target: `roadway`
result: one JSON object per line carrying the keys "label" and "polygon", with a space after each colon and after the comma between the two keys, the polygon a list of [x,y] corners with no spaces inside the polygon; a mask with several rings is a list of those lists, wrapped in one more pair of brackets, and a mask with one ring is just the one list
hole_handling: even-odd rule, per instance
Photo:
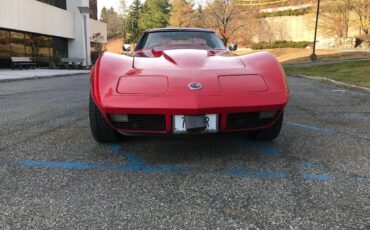
{"label": "roadway", "polygon": [[0,83],[0,229],[93,229],[176,228],[197,229],[203,228],[282,229],[370,229],[370,95],[360,91],[349,90],[313,80],[290,77],[291,98],[286,111],[286,117],[280,137],[271,143],[256,142],[241,135],[230,135],[174,137],[128,137],[123,143],[106,145],[96,143],[90,134],[88,118],[89,75],[72,76]]}

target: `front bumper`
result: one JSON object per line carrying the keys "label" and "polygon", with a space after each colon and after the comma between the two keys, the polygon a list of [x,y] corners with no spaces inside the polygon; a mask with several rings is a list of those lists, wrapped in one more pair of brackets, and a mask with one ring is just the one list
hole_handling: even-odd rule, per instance
{"label": "front bumper", "polygon": [[[221,96],[184,97],[180,95],[176,96],[111,96],[102,100],[102,105],[98,105],[101,112],[111,126],[121,133],[156,133],[160,134],[173,133],[173,115],[193,115],[218,114],[218,132],[230,132],[249,131],[261,129],[269,127],[273,125],[284,108],[287,102],[288,98],[285,93],[266,93],[264,94],[237,95]],[[108,116],[112,114],[127,114],[131,116],[142,116],[142,122],[149,124],[148,128],[139,125],[126,127],[113,122]],[[256,119],[260,111],[278,111],[275,117],[271,119],[262,121]],[[164,124],[156,126],[158,122]]]}

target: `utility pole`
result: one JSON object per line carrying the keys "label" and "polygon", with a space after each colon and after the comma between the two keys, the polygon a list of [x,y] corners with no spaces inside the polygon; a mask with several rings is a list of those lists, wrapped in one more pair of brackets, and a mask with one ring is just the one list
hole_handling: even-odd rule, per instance
{"label": "utility pole", "polygon": [[316,19],[315,28],[314,41],[313,48],[313,52],[311,56],[310,57],[311,61],[317,61],[316,46],[317,36],[318,24],[319,16],[320,4],[320,0],[318,0],[317,5]]}

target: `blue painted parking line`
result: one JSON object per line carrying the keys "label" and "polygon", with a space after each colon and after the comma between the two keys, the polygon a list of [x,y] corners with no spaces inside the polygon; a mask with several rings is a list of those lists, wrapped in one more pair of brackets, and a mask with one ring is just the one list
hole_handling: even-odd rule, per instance
{"label": "blue painted parking line", "polygon": [[[65,162],[47,161],[27,160],[17,161],[17,165],[32,167],[52,168],[69,169],[85,170],[92,169],[103,170],[126,171],[135,171],[151,173],[161,173],[165,174],[170,173],[170,174],[177,173],[194,173],[196,172],[182,167],[172,166],[151,166],[139,164],[126,163],[122,164],[105,164],[101,163],[79,162]],[[223,170],[212,172],[216,175],[230,175],[240,177],[250,177],[262,179],[287,179],[287,174],[280,172],[258,171],[249,171],[242,169],[232,169],[228,170]],[[210,174],[205,171],[203,172],[198,172],[202,174]]]}
{"label": "blue painted parking line", "polygon": [[[314,163],[304,160],[302,160],[300,165],[301,173],[303,178],[307,180],[318,181],[324,182],[331,181],[335,179],[333,176],[327,175],[329,174],[325,172],[324,167],[319,164]],[[320,169],[318,170],[322,172],[319,174],[307,173],[303,172],[307,169]]]}
{"label": "blue painted parking line", "polygon": [[328,175],[318,174],[313,174],[303,173],[303,178],[307,180],[318,181],[325,182],[334,180],[334,177]]}
{"label": "blue painted parking line", "polygon": [[[84,170],[92,170],[90,169],[101,170],[126,171],[130,171],[150,173],[175,174],[183,174],[187,173],[196,174],[206,174],[221,175],[225,175],[239,177],[244,177],[260,179],[281,180],[290,178],[291,176],[283,172],[275,172],[262,170],[260,171],[255,171],[243,169],[230,169],[215,171],[199,171],[184,167],[163,165],[153,166],[145,164],[126,163],[118,164],[97,163],[87,162],[68,162],[48,161],[26,160],[16,161],[16,165],[40,168],[52,168]],[[325,174],[316,174],[302,173],[302,178],[309,181],[330,182],[334,181],[335,177]],[[357,184],[363,184],[365,179],[357,176],[356,181]]]}
{"label": "blue painted parking line", "polygon": [[127,163],[123,164],[105,164],[101,163],[79,162],[64,162],[46,161],[26,160],[17,162],[17,164],[25,166],[34,167],[54,168],[69,169],[76,169],[85,170],[89,169],[106,170],[129,171],[151,172],[151,173],[155,172],[162,173],[185,173],[188,171],[182,167],[170,166],[157,166],[159,167],[136,164]]}
{"label": "blue painted parking line", "polygon": [[126,152],[124,150],[122,145],[116,144],[108,144],[109,149],[113,152],[120,155],[124,156],[129,162],[137,164],[147,164],[147,162],[142,159],[137,155],[132,153]]}
{"label": "blue painted parking line", "polygon": [[338,135],[350,137],[358,139],[367,140],[369,141],[370,140],[370,136],[359,134],[354,134],[342,131],[329,129],[330,128],[323,128],[312,125],[309,125],[296,122],[288,121],[285,122],[285,124],[302,128],[307,129],[318,132],[326,134],[332,134],[334,133]]}
{"label": "blue painted parking line", "polygon": [[364,184],[365,178],[363,177],[357,176],[356,179],[356,183],[360,185]]}
{"label": "blue painted parking line", "polygon": [[[293,177],[284,172],[274,172],[263,170],[259,171],[255,171],[237,168],[233,169],[225,169],[213,171],[200,171],[196,169],[187,168],[179,166],[163,165],[152,165],[141,158],[136,154],[125,151],[123,144],[110,144],[106,146],[110,149],[109,150],[126,158],[128,162],[115,164],[84,162],[68,162],[48,161],[26,160],[16,162],[17,165],[31,167],[52,168],[86,170],[90,169],[103,170],[132,171],[151,173],[161,173],[166,174],[181,173],[204,174],[224,175],[240,177],[247,177],[261,179],[281,180]],[[280,154],[277,148],[264,143],[241,138],[233,138],[233,141],[251,150],[254,150],[266,155],[275,157]],[[306,180],[323,182],[334,181],[335,177],[328,175],[327,173],[315,174],[304,173],[303,170],[300,176]],[[331,129],[322,128],[314,126],[288,121],[287,124],[324,133],[332,133]],[[78,124],[82,129],[86,129],[88,125],[82,122],[76,111],[72,111],[66,116],[73,122]],[[321,165],[302,160],[301,164],[301,168],[317,168],[322,169]],[[364,183],[365,178],[357,177],[356,182],[358,185]]]}
{"label": "blue painted parking line", "polygon": [[343,116],[344,118],[356,120],[365,121],[370,121],[370,116],[364,115],[366,114],[356,113],[344,113]]}
{"label": "blue painted parking line", "polygon": [[[125,171],[132,171],[150,173],[175,174],[182,174],[186,173],[199,174],[210,174],[206,171],[197,171],[177,166],[168,166],[164,165],[156,166],[151,166],[147,165],[130,163],[116,164],[93,163],[87,162],[66,162],[48,161],[26,160],[16,162],[16,165],[19,165],[29,167],[54,168],[66,169],[87,170],[91,169],[102,170]],[[226,175],[240,177],[244,177],[260,179],[280,180],[284,179],[288,179],[291,177],[289,175],[283,172],[259,171],[254,171],[242,169],[226,169],[228,170],[212,171],[212,175]],[[335,178],[331,176],[323,174],[311,174],[303,173],[302,176],[305,180],[312,181],[326,182],[335,180]],[[363,179],[358,178],[358,183],[363,183]]]}
{"label": "blue painted parking line", "polygon": [[320,132],[330,134],[328,133],[332,133],[332,130],[328,128],[323,128],[312,125],[309,125],[296,122],[287,121],[285,122],[284,123],[289,125],[303,128],[311,130]]}

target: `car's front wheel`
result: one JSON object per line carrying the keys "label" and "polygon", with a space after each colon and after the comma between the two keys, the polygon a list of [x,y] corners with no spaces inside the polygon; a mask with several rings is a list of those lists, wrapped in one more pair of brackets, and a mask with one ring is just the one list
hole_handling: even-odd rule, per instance
{"label": "car's front wheel", "polygon": [[284,112],[282,112],[279,116],[276,122],[271,127],[263,129],[253,132],[251,132],[249,136],[255,139],[263,141],[269,141],[273,140],[278,137],[279,134],[282,127],[283,122]]}
{"label": "car's front wheel", "polygon": [[122,138],[122,136],[115,130],[107,124],[94,102],[90,95],[89,104],[89,114],[90,126],[92,134],[94,138],[97,142],[104,143],[112,143],[119,142]]}

